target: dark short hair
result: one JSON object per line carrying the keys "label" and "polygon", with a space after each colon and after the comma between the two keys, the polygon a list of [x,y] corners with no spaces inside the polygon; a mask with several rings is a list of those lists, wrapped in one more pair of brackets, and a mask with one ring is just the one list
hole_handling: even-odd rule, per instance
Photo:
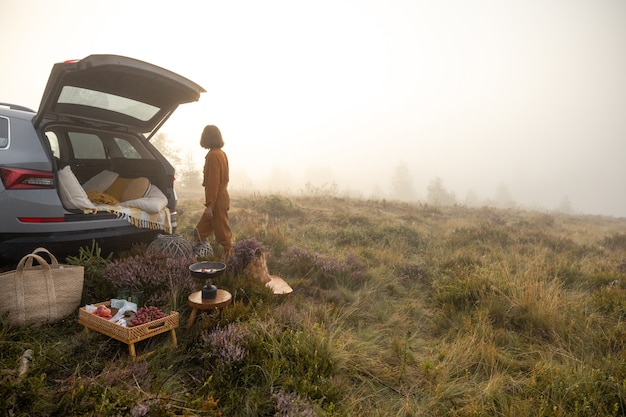
{"label": "dark short hair", "polygon": [[216,126],[212,125],[207,125],[204,129],[201,136],[200,145],[204,148],[210,149],[211,148],[223,148],[224,144],[220,130]]}

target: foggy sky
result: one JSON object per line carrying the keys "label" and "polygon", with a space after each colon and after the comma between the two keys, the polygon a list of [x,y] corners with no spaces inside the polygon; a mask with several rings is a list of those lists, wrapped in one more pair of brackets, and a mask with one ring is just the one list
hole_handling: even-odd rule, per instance
{"label": "foggy sky", "polygon": [[625,179],[626,119],[626,2],[620,0],[488,1],[346,0],[306,2],[288,1],[180,2],[146,1],[81,1],[7,0],[0,19],[4,39],[0,47],[5,60],[0,71],[0,100],[37,108],[53,63],[101,52],[125,55],[161,65],[195,81],[208,90],[198,103],[182,106],[162,130],[200,166],[204,154],[197,144],[204,124],[216,124],[222,129],[231,166],[233,189],[247,186],[304,189],[304,183],[322,184],[335,182],[341,190],[358,190],[364,196],[388,197],[394,169],[404,163],[410,170],[418,197],[425,198],[429,182],[438,177],[462,202],[470,190],[481,200],[492,199],[503,184],[520,206],[554,208],[567,196],[575,212],[626,217]]}

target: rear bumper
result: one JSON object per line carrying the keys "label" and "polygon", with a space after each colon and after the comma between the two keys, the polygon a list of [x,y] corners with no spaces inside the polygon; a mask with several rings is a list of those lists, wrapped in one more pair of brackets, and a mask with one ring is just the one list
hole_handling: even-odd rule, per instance
{"label": "rear bumper", "polygon": [[78,256],[81,247],[91,247],[94,239],[102,251],[101,256],[105,257],[112,253],[117,253],[131,248],[135,244],[144,243],[149,244],[158,233],[164,233],[163,231],[137,228],[131,225],[120,227],[92,230],[65,232],[26,234],[0,234],[0,266],[17,264],[22,257],[30,253],[38,247],[43,247],[50,251],[61,263],[68,256]]}

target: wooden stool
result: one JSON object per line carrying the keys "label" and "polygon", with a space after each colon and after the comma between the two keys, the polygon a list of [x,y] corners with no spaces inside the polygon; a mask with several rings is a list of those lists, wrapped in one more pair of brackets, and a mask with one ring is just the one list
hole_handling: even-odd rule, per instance
{"label": "wooden stool", "polygon": [[202,290],[189,294],[188,301],[189,306],[193,308],[187,323],[186,328],[190,329],[196,318],[199,310],[205,310],[222,309],[231,303],[232,295],[227,290],[217,289],[216,298],[202,300]]}

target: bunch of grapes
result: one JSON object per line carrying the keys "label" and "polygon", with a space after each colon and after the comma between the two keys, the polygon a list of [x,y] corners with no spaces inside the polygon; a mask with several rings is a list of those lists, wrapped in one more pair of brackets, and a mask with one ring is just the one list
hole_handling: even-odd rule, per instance
{"label": "bunch of grapes", "polygon": [[163,313],[160,309],[154,306],[148,307],[141,307],[135,314],[131,321],[132,326],[135,326],[147,323],[167,316],[167,314]]}

